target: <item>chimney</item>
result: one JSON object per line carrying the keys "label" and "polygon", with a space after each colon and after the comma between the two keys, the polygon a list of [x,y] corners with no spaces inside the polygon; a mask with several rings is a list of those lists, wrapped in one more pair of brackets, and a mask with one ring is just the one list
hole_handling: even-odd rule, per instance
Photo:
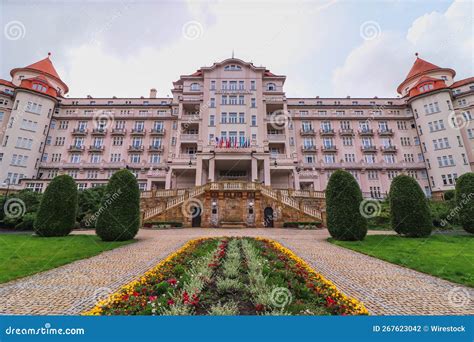
{"label": "chimney", "polygon": [[155,88],[151,88],[153,89],[150,89],[150,96],[148,97],[152,98],[156,98],[157,96],[157,90]]}

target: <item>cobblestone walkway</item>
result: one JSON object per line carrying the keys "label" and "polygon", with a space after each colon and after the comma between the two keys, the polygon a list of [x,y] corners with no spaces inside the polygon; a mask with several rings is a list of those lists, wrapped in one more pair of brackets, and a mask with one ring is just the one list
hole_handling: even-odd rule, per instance
{"label": "cobblestone walkway", "polygon": [[262,236],[278,240],[312,265],[316,270],[335,283],[337,287],[345,293],[362,301],[372,315],[405,315],[409,314],[434,315],[474,314],[473,302],[474,296],[474,289],[465,287],[431,276],[395,265],[346,249],[331,244],[326,241],[328,234],[326,230],[319,231],[273,229],[179,229],[154,231],[141,230],[138,236],[138,242],[41,273],[0,285],[0,314],[78,314],[94,305],[100,299],[142,274],[191,238],[206,236]]}

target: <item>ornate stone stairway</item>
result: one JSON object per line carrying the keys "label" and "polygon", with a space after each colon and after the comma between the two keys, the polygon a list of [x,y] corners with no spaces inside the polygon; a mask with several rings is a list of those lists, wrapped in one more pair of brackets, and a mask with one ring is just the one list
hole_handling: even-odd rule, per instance
{"label": "ornate stone stairway", "polygon": [[[324,192],[300,190],[279,190],[270,188],[259,183],[236,181],[224,181],[222,182],[214,182],[187,190],[162,190],[146,191],[141,193],[142,205],[142,222],[147,223],[164,216],[165,213],[178,208],[187,202],[192,200],[198,203],[209,203],[204,200],[200,201],[197,199],[204,196],[206,192],[237,193],[253,193],[257,200],[262,196],[272,201],[285,210],[295,212],[300,215],[302,221],[325,221],[321,210],[324,206]],[[318,208],[313,205],[309,205],[304,201],[312,203],[323,203]],[[179,211],[174,210],[175,216],[180,216]],[[175,217],[174,220],[180,221],[183,217]],[[203,204],[202,210],[210,209]],[[242,200],[242,206],[246,205]]]}

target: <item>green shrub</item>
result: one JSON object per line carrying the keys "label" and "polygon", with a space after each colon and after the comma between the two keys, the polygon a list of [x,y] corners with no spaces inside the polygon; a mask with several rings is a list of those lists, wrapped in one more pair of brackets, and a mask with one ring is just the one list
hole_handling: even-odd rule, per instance
{"label": "green shrub", "polygon": [[35,232],[39,235],[44,237],[57,236],[65,236],[69,234],[74,227],[77,208],[77,186],[73,178],[67,175],[61,175],[54,178],[47,187],[42,198],[34,225]]}
{"label": "green shrub", "polygon": [[464,174],[457,179],[456,186],[456,203],[457,205],[456,210],[459,214],[459,220],[464,230],[470,233],[474,233],[474,172]]}
{"label": "green shrub", "polygon": [[318,221],[313,221],[315,222],[285,222],[283,223],[283,227],[288,228],[295,228],[306,227],[303,229],[310,229],[313,227],[318,228],[322,226],[322,222]]}
{"label": "green shrub", "polygon": [[356,180],[349,172],[338,170],[331,175],[326,190],[326,199],[327,221],[328,230],[332,237],[338,240],[363,240],[367,233],[367,222],[366,218],[362,216],[359,207],[363,199],[362,193]]}
{"label": "green shrub", "polygon": [[22,221],[15,226],[15,230],[21,231],[25,231],[34,230],[34,223],[36,219],[36,213],[27,213],[22,217]]}
{"label": "green shrub", "polygon": [[96,233],[103,241],[123,241],[133,239],[138,231],[140,223],[140,193],[137,181],[134,175],[129,171],[124,169],[117,172],[111,177],[107,185],[103,201],[101,207],[98,211],[99,215],[96,224]]}
{"label": "green shrub", "polygon": [[452,226],[458,224],[458,217],[453,210],[455,206],[454,199],[449,201],[429,201],[429,207],[431,212],[432,222],[434,227],[442,229],[452,229]]}
{"label": "green shrub", "polygon": [[427,200],[417,181],[411,177],[406,175],[401,175],[394,178],[392,181],[389,194],[391,213],[391,222],[392,228],[399,234],[411,237],[425,237],[430,235],[432,230],[432,222]]}
{"label": "green shrub", "polygon": [[[24,189],[20,191],[15,193],[11,193],[8,197],[2,196],[0,198],[0,220],[2,221],[2,225],[8,227],[15,227],[23,222],[23,218],[25,214],[30,213],[36,213],[39,207],[42,198],[42,194],[38,192],[34,192],[29,189]],[[7,216],[5,214],[5,209],[4,205],[7,200],[13,200],[11,199],[18,200],[22,203],[20,211],[21,211],[21,215]]]}
{"label": "green shrub", "polygon": [[80,222],[87,220],[86,216],[91,216],[95,214],[100,209],[103,199],[105,192],[106,186],[99,186],[91,188],[78,192],[78,204],[77,221]]}
{"label": "green shrub", "polygon": [[150,221],[152,222],[147,222],[143,224],[143,227],[150,228],[154,227],[155,226],[168,226],[174,228],[179,228],[183,227],[183,223],[182,222],[174,221]]}
{"label": "green shrub", "polygon": [[455,198],[455,190],[448,190],[444,192],[444,199],[445,201],[449,201]]}

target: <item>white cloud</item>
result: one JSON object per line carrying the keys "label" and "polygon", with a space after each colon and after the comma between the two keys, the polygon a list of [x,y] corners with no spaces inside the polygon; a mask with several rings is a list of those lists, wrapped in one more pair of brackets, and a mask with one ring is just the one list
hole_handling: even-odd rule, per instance
{"label": "white cloud", "polygon": [[395,96],[397,87],[407,74],[415,59],[414,53],[419,52],[421,57],[439,66],[452,68],[457,71],[457,79],[473,76],[473,36],[472,17],[473,3],[464,1],[455,1],[445,13],[435,12],[421,16],[414,21],[405,36],[392,32],[383,32],[377,39],[365,41],[348,55],[343,65],[334,71],[332,80],[334,94],[341,96],[349,95],[356,96]]}

